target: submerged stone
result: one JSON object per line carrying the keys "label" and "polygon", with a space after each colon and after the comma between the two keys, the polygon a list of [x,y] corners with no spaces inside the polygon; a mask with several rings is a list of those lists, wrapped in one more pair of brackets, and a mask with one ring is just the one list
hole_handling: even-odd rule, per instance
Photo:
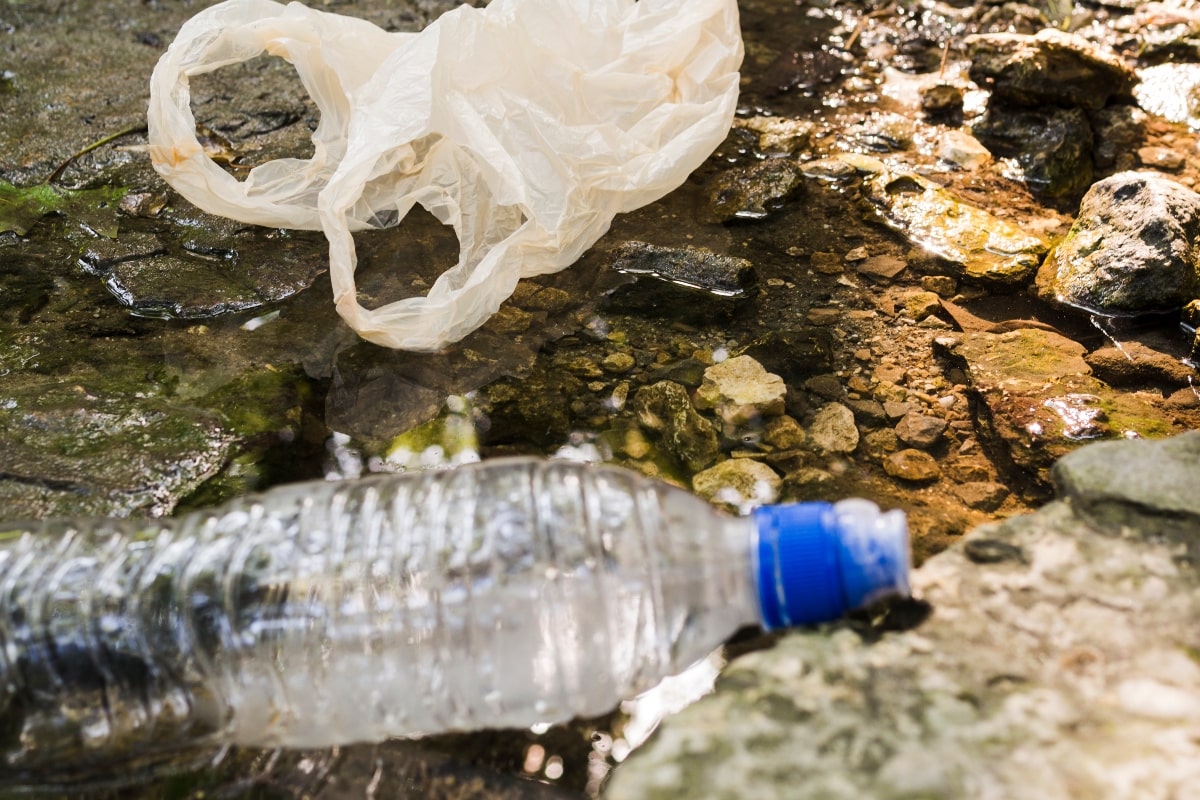
{"label": "submerged stone", "polygon": [[747,504],[757,505],[774,502],[778,496],[782,483],[781,478],[767,465],[749,458],[732,458],[721,462],[693,476],[692,487],[696,494],[704,499],[737,509]]}
{"label": "submerged stone", "polygon": [[910,482],[924,482],[936,480],[940,475],[940,469],[936,460],[926,452],[911,448],[906,448],[886,456],[882,462],[885,472],[891,477]]}
{"label": "submerged stone", "polygon": [[662,448],[691,472],[697,472],[712,464],[720,455],[717,431],[713,424],[699,414],[693,406],[686,388],[672,381],[661,381],[639,389],[634,396],[632,407],[643,427],[661,437]]}
{"label": "submerged stone", "polygon": [[754,132],[758,137],[759,151],[766,154],[795,156],[807,147],[815,126],[810,122],[793,118],[756,116],[747,118],[735,118],[734,127]]}
{"label": "submerged stone", "polygon": [[1116,174],[1095,184],[1083,199],[1074,226],[1047,259],[1038,277],[1038,291],[1044,298],[1106,315],[1122,315],[1177,309],[1200,295],[1200,257],[1196,243],[1200,236],[1200,195],[1178,183],[1155,174],[1128,172]]}
{"label": "submerged stone", "polygon": [[696,394],[696,406],[703,410],[711,409],[728,424],[733,426],[764,417],[777,416],[783,413],[787,387],[781,377],[768,372],[759,362],[746,354],[728,359],[705,370],[704,378]]}
{"label": "submerged stone", "polygon": [[1057,104],[1095,109],[1103,107],[1111,98],[1130,98],[1138,76],[1115,55],[1079,36],[1047,27],[1035,35],[1008,33],[980,34],[967,37],[965,43],[971,61],[970,76],[975,82],[991,87],[994,95],[1025,105]]}
{"label": "submerged stone", "polygon": [[999,287],[1019,287],[1032,278],[1048,246],[1042,239],[959,199],[935,182],[914,174],[884,170],[864,181],[863,192],[884,224],[902,234],[911,242],[950,264],[957,276]]}
{"label": "submerged stone", "polygon": [[673,248],[632,241],[623,244],[615,250],[611,267],[616,271],[636,275],[649,275],[664,281],[702,290],[723,297],[742,297],[754,283],[753,263],[745,259],[719,254],[707,249],[694,247]]}
{"label": "submerged stone", "polygon": [[[1200,433],[1161,443],[1124,442],[1083,449],[1063,462],[1065,499],[1034,514],[984,526],[913,571],[912,584],[921,601],[891,607],[883,631],[864,637],[848,627],[787,633],[770,649],[742,656],[727,668],[713,693],[664,722],[652,740],[615,771],[605,796],[616,799],[787,797],[799,800],[897,800],[980,797],[1062,800],[1092,796],[1128,800],[1189,795],[1200,779],[1200,671],[1195,652],[1195,621],[1200,613],[1200,568],[1181,554],[1195,536],[1198,513],[1194,488]],[[1100,499],[1125,511],[1115,528],[1092,515]],[[1144,476],[1130,487],[1129,468]],[[1165,491],[1155,491],[1156,476],[1164,476]]]}
{"label": "submerged stone", "polygon": [[713,221],[724,222],[735,220],[757,220],[766,218],[772,212],[802,190],[804,177],[798,165],[788,158],[771,158],[748,167],[739,167],[726,170],[716,175],[709,183],[707,189],[710,216]]}
{"label": "submerged stone", "polygon": [[853,413],[847,406],[837,402],[824,404],[817,412],[808,431],[811,441],[818,450],[830,454],[850,454],[857,448],[860,437]]}

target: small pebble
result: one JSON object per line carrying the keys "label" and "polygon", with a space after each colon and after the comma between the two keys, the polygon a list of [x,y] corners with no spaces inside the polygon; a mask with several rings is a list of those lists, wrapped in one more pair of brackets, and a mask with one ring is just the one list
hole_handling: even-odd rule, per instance
{"label": "small pebble", "polygon": [[633,356],[624,352],[616,352],[607,356],[601,363],[602,368],[607,372],[618,374],[623,374],[633,368],[636,362]]}
{"label": "small pebble", "polygon": [[1009,495],[1009,490],[1002,484],[989,481],[974,481],[957,485],[952,488],[953,493],[967,506],[974,509],[990,512],[994,511],[1000,507]]}
{"label": "small pebble", "polygon": [[834,454],[850,454],[857,448],[859,441],[859,434],[852,411],[846,406],[840,403],[828,403],[818,411],[809,430],[810,438],[819,450]]}
{"label": "small pebble", "polygon": [[895,428],[897,436],[901,441],[912,447],[924,449],[934,446],[942,437],[947,427],[947,422],[942,419],[914,412],[910,412],[902,418]]}
{"label": "small pebble", "polygon": [[1152,146],[1141,147],[1137,152],[1139,162],[1144,166],[1170,172],[1181,170],[1185,164],[1185,157],[1176,151],[1169,148]]}
{"label": "small pebble", "polygon": [[890,455],[883,460],[883,466],[886,473],[892,477],[902,480],[914,482],[923,482],[935,480],[939,477],[940,471],[937,463],[932,456],[922,451],[914,449],[904,449]]}

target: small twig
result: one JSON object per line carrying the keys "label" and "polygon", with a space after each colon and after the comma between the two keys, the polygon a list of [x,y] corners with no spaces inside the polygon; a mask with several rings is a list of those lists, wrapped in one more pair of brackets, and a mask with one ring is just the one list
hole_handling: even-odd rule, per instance
{"label": "small twig", "polygon": [[938,75],[940,80],[944,79],[945,72],[948,62],[950,51],[950,40],[948,39],[944,44]]}
{"label": "small twig", "polygon": [[856,25],[854,30],[844,46],[845,51],[851,50],[865,28],[867,21],[892,13],[896,8],[897,4],[893,2],[883,8],[871,12],[861,17]]}
{"label": "small twig", "polygon": [[77,159],[84,155],[125,136],[146,131],[146,125],[142,124],[130,127],[102,138],[88,145],[70,156],[52,172],[46,182],[50,184],[56,183],[68,167]]}

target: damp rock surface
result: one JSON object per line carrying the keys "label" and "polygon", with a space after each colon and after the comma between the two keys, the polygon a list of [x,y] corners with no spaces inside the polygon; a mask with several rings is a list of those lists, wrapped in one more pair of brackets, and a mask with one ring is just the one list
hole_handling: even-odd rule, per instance
{"label": "damp rock surface", "polygon": [[[1200,571],[1185,553],[1195,538],[1196,495],[1178,482],[1127,484],[1123,464],[1182,477],[1194,474],[1200,454],[1200,433],[1164,442],[1122,442],[1083,448],[1061,462],[1064,497],[1039,512],[981,528],[916,570],[912,583],[929,616],[906,630],[865,637],[848,626],[786,634],[773,649],[738,658],[721,678],[715,692],[665,724],[651,743],[614,774],[608,798],[749,797],[897,800],[902,798],[1037,797],[1052,800],[1094,796],[1126,800],[1189,796],[1200,777],[1200,670],[1194,656],[1194,621],[1200,610]],[[1122,525],[1112,527],[1079,507],[1103,497],[1123,508]],[[1173,526],[1180,514],[1193,522],[1188,534]]]}
{"label": "damp rock surface", "polygon": [[1034,35],[1011,33],[980,34],[967,37],[965,42],[971,62],[970,73],[972,78],[989,86],[996,95],[1027,105],[1055,104],[1096,109],[1103,107],[1111,97],[1129,98],[1138,79],[1133,70],[1114,53],[1079,36],[1047,27]]}
{"label": "damp rock surface", "polygon": [[1002,333],[976,332],[940,338],[937,346],[963,365],[986,412],[982,432],[1005,452],[1007,460],[1040,486],[1046,486],[1046,470],[1059,458],[1087,441],[1108,438],[1159,438],[1184,431],[1170,412],[1162,409],[1153,397],[1117,392],[1095,377],[1084,357],[1084,347],[1052,331],[1023,328]]}
{"label": "damp rock surface", "polygon": [[958,276],[989,285],[1002,287],[1022,285],[1033,276],[1048,246],[1041,238],[966,202],[962,201],[936,182],[917,175],[884,170],[869,178],[864,185],[864,195],[875,207],[883,223],[950,265]]}
{"label": "damp rock surface", "polygon": [[1068,234],[1047,259],[1038,279],[1039,291],[1045,298],[1108,315],[1126,315],[1178,308],[1200,295],[1200,254],[1196,243],[1200,233],[1200,195],[1171,179],[1150,173],[1124,172],[1095,183],[1082,200],[1076,221]]}

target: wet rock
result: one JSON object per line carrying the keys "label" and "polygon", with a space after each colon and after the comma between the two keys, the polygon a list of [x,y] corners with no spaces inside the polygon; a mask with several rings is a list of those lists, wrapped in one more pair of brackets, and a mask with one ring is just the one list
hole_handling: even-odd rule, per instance
{"label": "wet rock", "polygon": [[730,257],[699,247],[661,247],[641,242],[628,242],[614,250],[613,275],[637,275],[635,280],[613,290],[605,298],[605,307],[617,313],[634,314],[651,319],[670,319],[672,324],[703,326],[734,318],[746,308],[754,295],[756,280],[754,269],[748,260]]}
{"label": "wet rock", "polygon": [[905,314],[914,320],[921,321],[938,312],[941,307],[940,297],[935,293],[927,291],[908,293],[904,298],[904,304]]}
{"label": "wet rock", "polygon": [[941,299],[951,299],[956,293],[958,288],[957,282],[947,276],[929,275],[931,276],[923,276],[921,280],[921,286],[927,291],[934,293]]}
{"label": "wet rock", "polygon": [[31,385],[22,390],[3,389],[0,401],[0,428],[5,432],[5,445],[0,450],[0,498],[8,518],[31,518],[52,515],[92,515],[124,517],[137,513],[167,515],[182,498],[218,473],[235,451],[235,439],[222,429],[221,420],[213,413],[171,407],[169,401],[133,402],[119,396],[90,394],[83,386],[69,387],[56,381],[48,385]]}
{"label": "wet rock", "polygon": [[252,310],[288,297],[308,287],[319,273],[318,269],[296,272],[292,263],[274,262],[250,266],[227,262],[185,258],[166,255],[122,261],[115,264],[105,273],[105,285],[116,299],[138,316],[186,319],[201,319],[228,313]]}
{"label": "wet rock", "polygon": [[996,511],[1009,496],[1010,492],[1008,488],[1002,484],[992,481],[972,481],[952,486],[951,492],[967,506],[975,509],[988,512]]}
{"label": "wet rock", "polygon": [[1196,370],[1181,359],[1136,341],[1122,341],[1119,347],[1112,345],[1101,348],[1087,355],[1085,359],[1098,377],[1113,386],[1139,386],[1147,383],[1174,386],[1185,386],[1196,379]]}
{"label": "wet rock", "polygon": [[629,371],[635,366],[636,362],[633,356],[628,353],[622,352],[615,352],[605,357],[601,363],[601,368],[606,372],[616,374],[623,374]]}
{"label": "wet rock", "polygon": [[943,132],[939,138],[937,153],[941,159],[966,169],[972,170],[984,167],[993,160],[991,153],[978,139],[965,131],[957,129],[952,129]]}
{"label": "wet rock", "polygon": [[832,374],[824,374],[815,376],[805,381],[804,388],[823,399],[831,401],[839,401],[845,399],[847,395],[846,389],[839,378]]}
{"label": "wet rock", "polygon": [[810,263],[814,270],[820,274],[835,275],[842,273],[845,268],[842,258],[837,253],[829,252],[822,252],[818,251],[813,253],[810,258]]}
{"label": "wet rock", "polygon": [[666,380],[681,384],[686,387],[693,389],[699,387],[703,379],[704,372],[710,365],[694,358],[687,358],[672,362],[652,371],[649,376],[650,380],[655,382]]}
{"label": "wet rock", "polygon": [[1094,134],[1093,158],[1096,168],[1103,170],[1126,170],[1134,167],[1133,155],[1145,138],[1147,115],[1135,106],[1122,104],[1109,106],[1090,113],[1089,120]]}
{"label": "wet rock", "polygon": [[1032,278],[1048,245],[1038,237],[1024,232],[1014,225],[957,199],[940,185],[918,175],[885,170],[864,181],[863,190],[865,196],[874,206],[881,221],[933,255],[947,262],[958,276],[998,287],[1020,286]]}
{"label": "wet rock", "polygon": [[935,459],[924,451],[907,448],[891,454],[884,458],[882,464],[885,471],[891,477],[910,482],[924,482],[936,480],[940,475],[940,469]]}
{"label": "wet rock", "polygon": [[746,458],[732,458],[721,462],[710,468],[696,474],[692,480],[693,491],[702,498],[737,509],[747,504],[759,505],[774,502],[778,496],[782,483],[781,479],[771,468],[760,462]]}
{"label": "wet rock", "polygon": [[708,183],[709,217],[716,222],[726,222],[734,220],[758,220],[764,218],[802,190],[804,177],[796,163],[787,158],[771,158],[748,167],[733,168],[719,173]]}
{"label": "wet rock", "polygon": [[80,260],[81,266],[90,273],[97,275],[105,275],[116,265],[125,261],[146,258],[165,253],[166,249],[159,237],[153,234],[135,232],[122,235],[119,239],[97,238],[90,237],[83,245]]}
{"label": "wet rock", "polygon": [[846,181],[856,176],[856,168],[844,153],[841,157],[833,158],[823,158],[805,162],[801,166],[802,173],[807,177],[828,182],[837,182]]}
{"label": "wet rock", "polygon": [[960,119],[963,112],[963,94],[962,89],[952,84],[942,83],[936,83],[921,89],[920,102],[922,111],[929,117],[935,121],[951,121]]}
{"label": "wet rock", "polygon": [[1186,123],[1194,129],[1200,126],[1200,63],[1168,63],[1141,69],[1141,81],[1134,92],[1140,108],[1174,122]]}
{"label": "wet rock", "polygon": [[829,334],[808,329],[786,329],[769,330],[755,339],[738,354],[753,357],[770,372],[780,375],[788,385],[800,383],[805,377],[830,369],[833,343]]}
{"label": "wet rock", "polygon": [[897,420],[914,411],[914,404],[908,402],[894,401],[886,401],[881,404],[887,417],[892,420]]}
{"label": "wet rock", "polygon": [[851,409],[856,419],[868,425],[880,425],[887,423],[887,415],[882,404],[874,400],[846,400],[845,405]]}
{"label": "wet rock", "polygon": [[742,297],[754,283],[753,265],[748,260],[719,254],[706,249],[693,247],[674,248],[662,247],[632,240],[621,245],[613,253],[612,268],[620,272],[636,275],[649,275],[664,281],[702,290],[711,294],[726,297]]}
{"label": "wet rock", "polygon": [[850,454],[857,448],[859,440],[859,432],[856,425],[853,412],[843,404],[834,402],[822,406],[817,412],[809,428],[809,436],[814,445],[822,452],[832,454]]}
{"label": "wet rock", "polygon": [[1038,293],[1047,299],[1109,315],[1116,315],[1175,309],[1200,296],[1200,257],[1194,246],[1200,234],[1200,195],[1174,181],[1150,173],[1124,172],[1097,182],[1083,198],[1076,221],[1065,238],[1047,259],[1038,276]]}
{"label": "wet rock", "polygon": [[136,351],[125,353],[126,364],[104,362],[112,354],[95,352],[96,363],[69,366],[70,381],[29,372],[8,373],[0,390],[0,428],[4,433],[4,447],[0,448],[0,495],[7,518],[86,515],[120,516],[168,514],[239,457],[245,478],[241,491],[253,484],[257,460],[252,451],[295,436],[304,387],[290,371],[252,371],[210,380],[213,389],[181,396],[176,379],[148,370]]}
{"label": "wet rock", "polygon": [[1049,466],[1090,438],[1162,438],[1180,430],[1179,422],[1147,396],[1114,391],[1092,375],[1081,345],[1056,333],[1039,329],[1019,329],[1003,333],[972,332],[935,340],[938,349],[961,363],[985,412],[980,415],[981,431],[1014,465],[1024,470],[1037,486],[1046,487]]}
{"label": "wet rock", "polygon": [[1196,536],[1200,520],[1200,495],[1196,490],[1196,476],[1200,474],[1200,432],[1194,432],[1158,442],[1104,443],[1080,450],[1056,464],[1052,476],[1061,496],[1075,509],[1097,524],[1111,530],[1127,525],[1136,528],[1139,520],[1148,513],[1158,515],[1164,532],[1181,538],[1193,559],[1200,554],[1200,537]]}
{"label": "wet rock", "polygon": [[682,385],[669,381],[662,381],[639,389],[633,397],[632,407],[643,426],[661,437],[663,448],[674,458],[692,472],[697,472],[712,464],[720,454],[716,427],[696,411],[686,389]]}
{"label": "wet rock", "polygon": [[784,451],[794,450],[803,447],[807,440],[807,435],[801,425],[793,418],[786,415],[769,418],[764,425],[763,440],[772,447]]}
{"label": "wet rock", "polygon": [[971,79],[992,89],[994,95],[1028,106],[1051,104],[1100,109],[1113,98],[1131,98],[1137,75],[1113,53],[1103,49],[1081,37],[1047,27],[1033,36],[1005,33],[975,35],[967,37],[964,43],[971,61],[970,74]]}
{"label": "wet rock", "polygon": [[1092,157],[1093,135],[1086,114],[1079,108],[1054,108],[1024,109],[992,101],[984,117],[972,128],[975,137],[997,157],[1014,159],[1020,167],[1020,178],[1036,196],[1048,200],[1073,201],[1082,195],[1091,183],[1094,171]]}
{"label": "wet rock", "polygon": [[783,413],[786,396],[786,386],[779,376],[768,372],[761,364],[749,356],[744,355],[728,359],[707,369],[704,375],[704,379],[696,393],[696,407],[702,410],[713,410],[728,426],[737,426],[750,421]]}
{"label": "wet rock", "polygon": [[1141,165],[1149,168],[1169,172],[1178,172],[1186,165],[1186,159],[1182,154],[1170,148],[1154,146],[1148,146],[1137,149],[1138,160]]}
{"label": "wet rock", "polygon": [[812,467],[801,467],[787,473],[783,481],[780,497],[781,501],[792,502],[825,499],[841,499],[837,494],[838,479],[828,471]]}
{"label": "wet rock", "polygon": [[842,131],[842,136],[851,149],[859,152],[880,153],[899,152],[909,149],[913,142],[914,122],[907,117],[897,114],[879,111],[868,114],[862,122],[847,127]]}
{"label": "wet rock", "polygon": [[902,418],[895,428],[896,436],[904,443],[919,449],[928,449],[940,441],[947,428],[947,422],[943,419],[911,411]]}
{"label": "wet rock", "polygon": [[[1195,620],[1200,613],[1200,571],[1195,560],[1179,558],[1187,541],[1195,541],[1198,434],[1162,443],[1132,442],[1084,448],[1064,461],[1064,489],[1069,498],[1034,514],[974,529],[963,542],[929,559],[911,577],[920,603],[891,609],[892,632],[864,637],[844,627],[786,634],[771,649],[739,657],[725,671],[714,693],[664,722],[651,742],[615,771],[606,795],[614,800],[703,797],[787,796],[798,800],[897,800],[978,797],[982,791],[999,798],[1071,799],[1091,796],[1125,800],[1189,795],[1200,780],[1200,667],[1195,663]],[[1146,479],[1130,489],[1123,465],[1133,464]],[[1093,515],[1121,508],[1123,529]],[[1169,475],[1167,491],[1157,492],[1153,476]],[[1190,540],[1176,521],[1181,518],[1193,527]]]}
{"label": "wet rock", "polygon": [[797,119],[778,117],[750,117],[734,119],[734,127],[749,130],[758,135],[758,146],[761,153],[772,155],[784,155],[795,156],[807,147],[814,128],[812,123]]}

